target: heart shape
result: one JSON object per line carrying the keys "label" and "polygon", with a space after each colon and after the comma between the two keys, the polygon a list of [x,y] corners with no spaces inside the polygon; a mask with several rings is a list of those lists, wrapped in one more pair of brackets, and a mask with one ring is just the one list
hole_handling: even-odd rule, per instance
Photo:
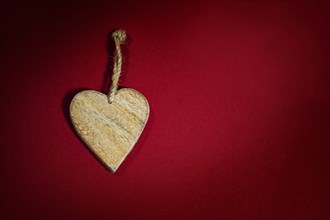
{"label": "heart shape", "polygon": [[70,105],[70,114],[73,125],[78,134],[83,141],[96,156],[110,171],[115,172],[134,146],[141,134],[149,117],[149,105],[147,100],[142,94],[135,90],[127,88],[122,88],[116,92],[113,102],[109,103],[108,98],[105,94],[92,90],[85,90],[75,95]]}

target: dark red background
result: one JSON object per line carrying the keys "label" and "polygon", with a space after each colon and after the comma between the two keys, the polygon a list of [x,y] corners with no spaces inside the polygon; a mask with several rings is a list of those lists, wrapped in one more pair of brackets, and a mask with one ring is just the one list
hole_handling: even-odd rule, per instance
{"label": "dark red background", "polygon": [[[2,218],[64,219],[73,218],[96,219],[318,219],[329,219],[329,179],[330,111],[329,100],[330,11],[328,2],[220,2],[215,1],[185,2],[94,2],[86,3],[78,1],[72,3],[60,2],[2,2],[1,55],[1,214]],[[117,27],[125,29],[130,37],[123,49],[125,54],[124,75],[121,79],[121,85],[137,89],[148,98],[151,108],[150,119],[141,138],[128,158],[115,175],[106,171],[79,140],[72,129],[68,116],[68,106],[74,94],[84,89],[92,89],[105,92],[108,79],[106,72],[108,63],[107,34]]]}

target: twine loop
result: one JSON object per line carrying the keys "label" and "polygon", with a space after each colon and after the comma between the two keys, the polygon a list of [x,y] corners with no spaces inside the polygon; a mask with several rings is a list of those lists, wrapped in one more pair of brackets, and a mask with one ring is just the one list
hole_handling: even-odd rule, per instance
{"label": "twine loop", "polygon": [[113,37],[114,41],[118,41],[119,44],[121,44],[125,42],[126,38],[126,32],[124,30],[118,29],[120,30],[117,30],[112,33],[112,39]]}
{"label": "twine loop", "polygon": [[122,62],[122,55],[120,45],[124,43],[126,39],[126,34],[124,30],[118,29],[120,30],[116,30],[112,33],[112,37],[115,43],[115,52],[113,70],[112,79],[112,83],[109,91],[108,98],[109,103],[112,103],[116,94],[118,87],[118,83],[121,72]]}

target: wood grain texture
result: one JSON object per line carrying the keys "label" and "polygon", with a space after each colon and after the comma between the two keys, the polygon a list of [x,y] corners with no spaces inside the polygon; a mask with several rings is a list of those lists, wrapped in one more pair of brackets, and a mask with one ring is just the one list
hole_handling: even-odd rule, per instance
{"label": "wood grain texture", "polygon": [[110,171],[115,172],[134,146],[141,134],[149,117],[149,106],[145,97],[134,89],[124,88],[117,91],[113,102],[109,105],[108,98],[105,94],[91,90],[86,90],[78,93],[71,102],[70,107],[70,114],[73,125],[76,131],[83,141],[99,159]]}

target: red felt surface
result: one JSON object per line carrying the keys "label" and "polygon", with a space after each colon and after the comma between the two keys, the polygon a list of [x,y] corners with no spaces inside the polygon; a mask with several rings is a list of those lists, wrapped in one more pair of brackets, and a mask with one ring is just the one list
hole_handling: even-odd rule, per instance
{"label": "red felt surface", "polygon": [[[50,219],[306,219],[329,219],[329,154],[330,136],[329,75],[330,33],[329,2],[223,2],[219,1],[181,2],[88,2],[33,2],[1,3],[1,154],[1,219],[13,218]],[[151,108],[150,119],[137,145],[115,175],[106,171],[74,134],[68,115],[68,106],[74,94],[84,89],[91,89],[106,92],[108,78],[106,71],[108,63],[107,34],[118,26],[125,29],[129,36],[128,44],[124,46],[125,64],[121,85],[137,89],[148,98]]]}

